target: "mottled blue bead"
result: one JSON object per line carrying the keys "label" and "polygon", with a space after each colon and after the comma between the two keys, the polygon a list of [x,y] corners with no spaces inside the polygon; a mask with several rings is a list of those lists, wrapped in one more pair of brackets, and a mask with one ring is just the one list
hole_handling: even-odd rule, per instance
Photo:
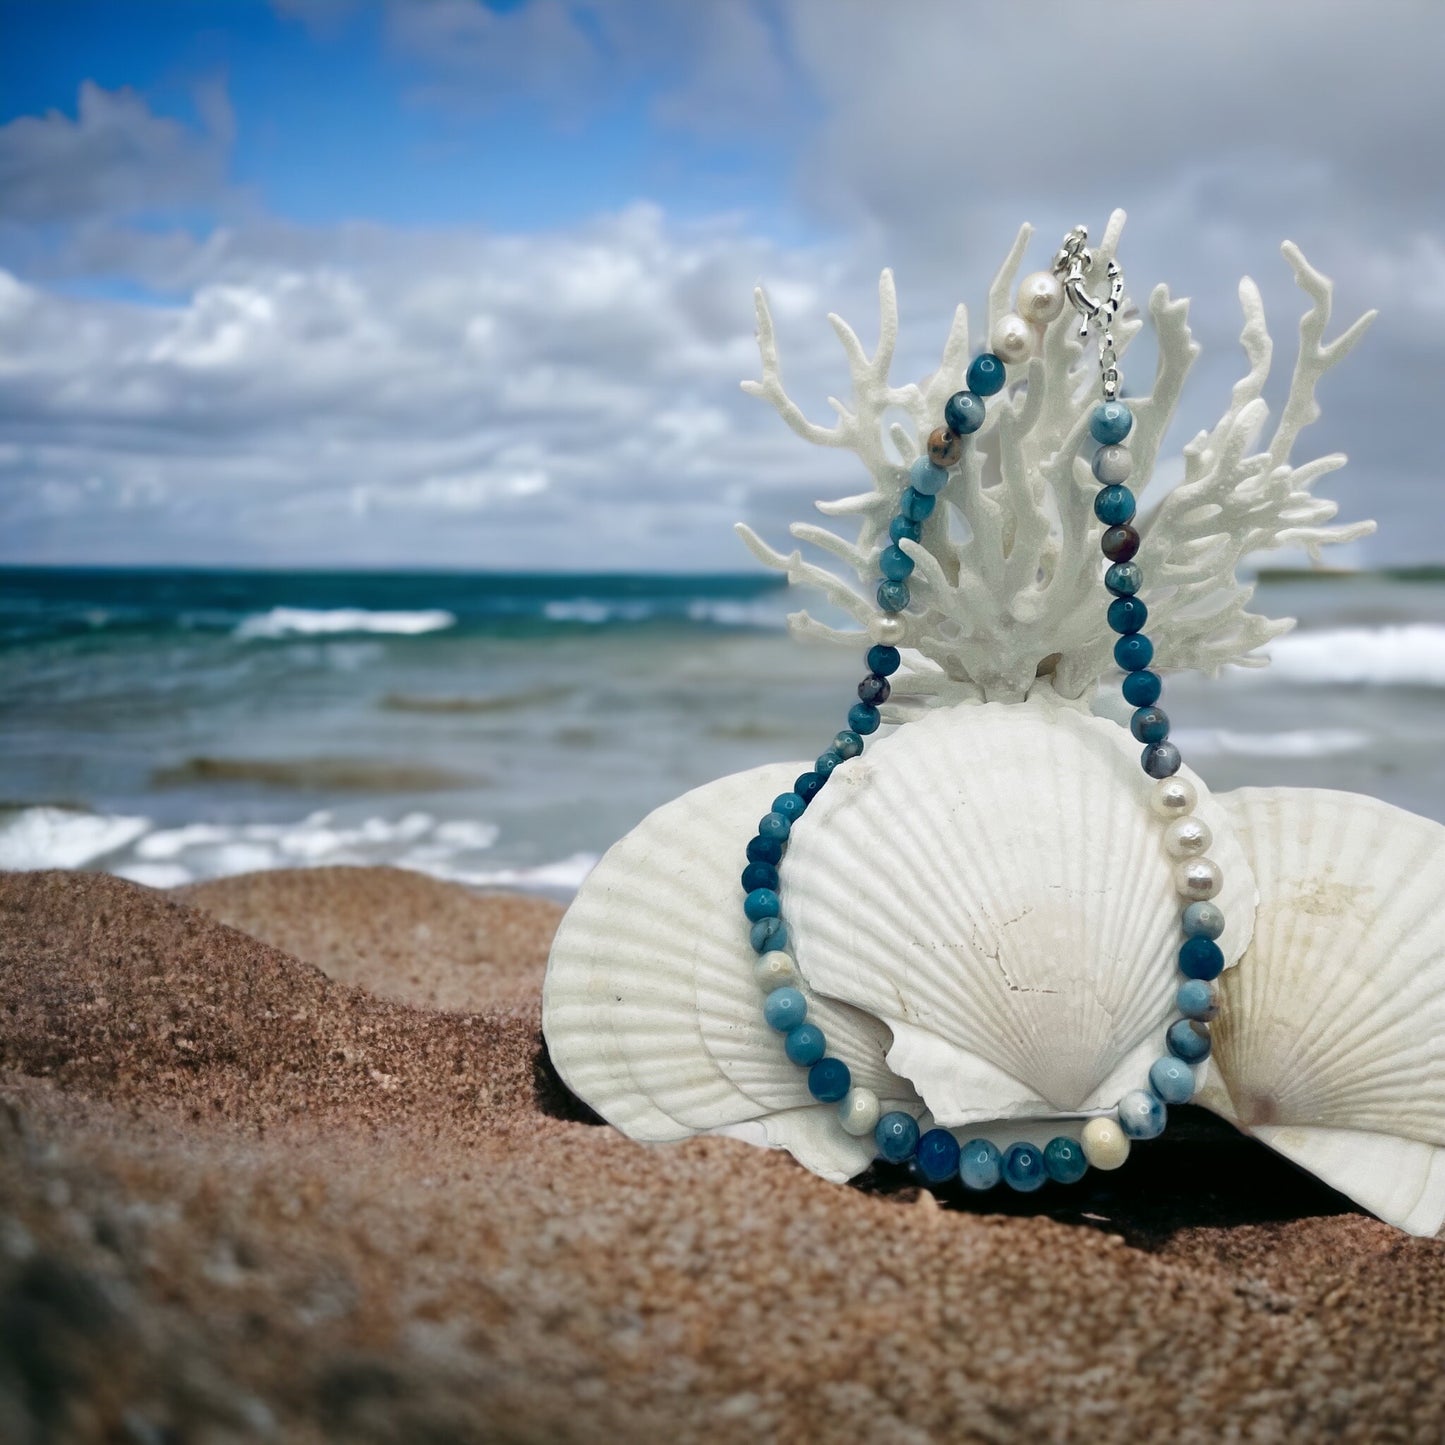
{"label": "mottled blue bead", "polygon": [[830,748],[819,755],[814,764],[814,771],[825,780],[844,760],[841,754]]}
{"label": "mottled blue bead", "polygon": [[1163,1132],[1167,1121],[1167,1110],[1163,1102],[1154,1094],[1141,1089],[1128,1092],[1119,1100],[1118,1111],[1120,1127],[1129,1138],[1144,1140],[1156,1138]]}
{"label": "mottled blue bead", "polygon": [[822,1059],[826,1051],[826,1040],[822,1031],[815,1025],[806,1022],[796,1025],[786,1033],[784,1043],[786,1055],[793,1064],[804,1067],[810,1066]]}
{"label": "mottled blue bead", "polygon": [[794,782],[793,790],[807,802],[811,802],[821,789],[827,779],[813,771],[801,773]]}
{"label": "mottled blue bead", "polygon": [[805,996],[796,988],[785,986],[769,992],[764,1002],[764,1017],[770,1027],[785,1034],[805,1021],[807,1012],[807,1002]]}
{"label": "mottled blue bead", "polygon": [[[1142,743],[1153,744],[1164,741],[1168,736],[1170,725],[1167,715],[1158,707],[1150,706],[1137,709],[1131,718],[1130,727],[1133,736]],[[1140,674],[1130,674],[1131,678]]]}
{"label": "mottled blue bead", "polygon": [[836,1103],[845,1098],[851,1087],[851,1072],[844,1061],[830,1057],[824,1057],[811,1066],[808,1077],[808,1088],[814,1098],[824,1103]]}
{"label": "mottled blue bead", "polygon": [[1094,440],[1102,445],[1120,444],[1128,435],[1133,425],[1133,414],[1123,402],[1111,401],[1101,403],[1094,408],[1090,418],[1090,432]]}
{"label": "mottled blue bead", "polygon": [[750,933],[750,944],[754,951],[761,954],[769,951],[786,949],[789,942],[789,934],[786,926],[780,918],[768,917],[753,922]]}
{"label": "mottled blue bead", "polygon": [[876,731],[880,724],[881,718],[878,707],[860,702],[850,707],[847,717],[849,728],[859,734],[868,735]]}
{"label": "mottled blue bead", "polygon": [[880,1156],[892,1163],[904,1163],[914,1154],[920,1135],[918,1125],[912,1116],[902,1111],[893,1111],[883,1115],[876,1126],[874,1133],[875,1145]]}
{"label": "mottled blue bead", "polygon": [[982,396],[968,390],[963,390],[952,395],[944,405],[944,423],[950,430],[961,436],[975,432],[983,425],[986,409]]}
{"label": "mottled blue bead", "polygon": [[1165,1056],[1155,1061],[1149,1072],[1150,1087],[1166,1105],[1176,1105],[1186,1103],[1193,1096],[1195,1085],[1192,1069],[1185,1062],[1172,1056]]}
{"label": "mottled blue bead", "polygon": [[1195,901],[1187,905],[1183,911],[1182,918],[1183,931],[1190,937],[1220,938],[1226,925],[1225,915],[1217,905],[1208,901]]}
{"label": "mottled blue bead", "polygon": [[1129,673],[1123,680],[1122,691],[1125,700],[1135,707],[1145,707],[1156,703],[1162,692],[1162,680],[1158,674],[1147,670],[1140,670]]}
{"label": "mottled blue bead", "polygon": [[1210,981],[1219,977],[1224,967],[1224,955],[1218,944],[1208,937],[1193,936],[1188,938],[1179,950],[1178,961],[1180,970],[1187,978]]}
{"label": "mottled blue bead", "polygon": [[922,1134],[917,1144],[915,1161],[919,1172],[928,1183],[936,1185],[945,1183],[954,1177],[958,1170],[960,1155],[959,1145],[950,1131],[942,1128],[933,1128]]}
{"label": "mottled blue bead", "polygon": [[992,396],[1002,389],[1006,380],[1006,366],[998,356],[990,352],[984,352],[972,360],[966,372],[966,383],[969,390],[981,397]]}
{"label": "mottled blue bead", "polygon": [[1019,1192],[1032,1192],[1042,1187],[1047,1178],[1043,1156],[1043,1150],[1031,1144],[1019,1142],[1011,1145],[1003,1155],[1002,1168],[1003,1177],[1010,1187]]}
{"label": "mottled blue bead", "polygon": [[866,664],[871,672],[883,676],[889,676],[896,672],[901,664],[901,655],[898,649],[889,645],[879,644],[870,647],[866,655]]}
{"label": "mottled blue bead", "polygon": [[836,734],[829,750],[837,752],[846,760],[860,755],[864,748],[863,738],[857,732],[850,730],[843,730]]}
{"label": "mottled blue bead", "polygon": [[1122,525],[1132,520],[1136,511],[1136,501],[1132,490],[1120,484],[1103,487],[1096,495],[1093,504],[1096,517],[1107,526]]}
{"label": "mottled blue bead", "polygon": [[959,1177],[966,1188],[981,1191],[995,1187],[1001,1178],[1002,1166],[1002,1157],[997,1147],[988,1140],[979,1138],[968,1141],[962,1146],[960,1156]]}
{"label": "mottled blue bead", "polygon": [[1180,985],[1176,994],[1176,1007],[1186,1018],[1206,1022],[1216,1018],[1219,1012],[1219,997],[1217,987],[1208,981],[1189,979]]}
{"label": "mottled blue bead", "polygon": [[759,835],[750,840],[747,846],[746,855],[749,861],[776,864],[781,860],[783,849],[783,841],[776,838]]}
{"label": "mottled blue bead", "polygon": [[885,677],[870,672],[857,686],[857,696],[861,702],[877,705],[887,701],[891,693],[891,686]]}
{"label": "mottled blue bead", "polygon": [[915,488],[909,487],[902,492],[899,504],[899,512],[905,519],[917,522],[925,520],[930,516],[936,506],[936,498],[932,495],[921,492]]}
{"label": "mottled blue bead", "polygon": [[916,541],[920,541],[922,529],[920,522],[912,520],[899,514],[891,520],[889,526],[889,537],[895,543],[905,539]]}
{"label": "mottled blue bead", "polygon": [[1057,1136],[1046,1145],[1043,1153],[1045,1170],[1049,1178],[1061,1184],[1072,1184],[1078,1182],[1087,1171],[1088,1163],[1080,1141],[1064,1136]]}
{"label": "mottled blue bead", "polygon": [[1120,668],[1128,672],[1138,671],[1148,667],[1153,658],[1153,645],[1147,637],[1141,634],[1131,634],[1120,638],[1116,643],[1114,649],[1115,661]]}
{"label": "mottled blue bead", "polygon": [[803,814],[807,805],[807,801],[795,792],[789,792],[778,795],[772,802],[772,811],[787,817],[790,821],[794,821]]}
{"label": "mottled blue bead", "polygon": [[765,838],[772,838],[782,842],[786,841],[790,834],[791,824],[789,819],[783,814],[771,811],[758,822],[758,835]]}
{"label": "mottled blue bead", "polygon": [[1105,575],[1105,585],[1107,590],[1117,596],[1131,596],[1138,592],[1143,580],[1141,568],[1134,562],[1124,562],[1111,565]]}
{"label": "mottled blue bead", "polygon": [[909,468],[909,476],[913,489],[924,495],[934,496],[947,484],[949,474],[946,469],[935,464],[928,456],[924,455],[915,460]]}
{"label": "mottled blue bead", "polygon": [[1141,766],[1147,775],[1158,781],[1176,774],[1183,763],[1179,749],[1172,742],[1164,741],[1146,746],[1141,755]]}
{"label": "mottled blue bead", "polygon": [[1115,632],[1128,635],[1140,632],[1147,621],[1148,611],[1146,604],[1137,597],[1128,596],[1116,598],[1109,604],[1106,615],[1109,627]]}
{"label": "mottled blue bead", "polygon": [[879,608],[886,613],[897,613],[906,610],[911,599],[910,590],[904,582],[885,580],[878,585],[876,596]]}
{"label": "mottled blue bead", "polygon": [[750,893],[756,889],[763,888],[777,889],[779,885],[779,872],[775,865],[764,862],[750,862],[741,874],[741,882],[744,893]]}
{"label": "mottled blue bead", "polygon": [[781,912],[781,902],[777,893],[771,889],[760,888],[752,891],[744,898],[744,913],[749,920],[754,922],[764,918],[778,918]]}
{"label": "mottled blue bead", "polygon": [[903,581],[913,572],[915,565],[914,560],[895,545],[886,548],[880,553],[878,564],[879,571],[885,579],[893,581]]}
{"label": "mottled blue bead", "polygon": [[1212,1048],[1212,1040],[1208,1023],[1186,1017],[1171,1025],[1166,1035],[1166,1044],[1170,1053],[1188,1063],[1197,1063],[1209,1056]]}

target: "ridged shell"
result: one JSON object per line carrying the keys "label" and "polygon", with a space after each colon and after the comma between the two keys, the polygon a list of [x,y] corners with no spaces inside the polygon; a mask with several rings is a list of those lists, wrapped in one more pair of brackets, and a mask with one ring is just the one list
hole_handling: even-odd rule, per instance
{"label": "ridged shell", "polygon": [[1445,1217],[1445,827],[1376,800],[1348,793],[1307,789],[1245,789],[1220,797],[1251,857],[1260,895],[1254,937],[1240,965],[1223,982],[1224,1009],[1216,1031],[1216,1076],[1200,1100],[1385,1219],[1415,1233],[1435,1234]]}
{"label": "ridged shell", "polygon": [[[658,809],[604,855],[562,920],[550,956],[543,994],[543,1025],[553,1063],[570,1088],[614,1125],[638,1140],[663,1141],[759,1119],[773,1144],[787,1148],[812,1170],[838,1182],[864,1170],[874,1157],[873,1140],[851,1138],[838,1124],[835,1105],[819,1105],[807,1091],[806,1071],[787,1060],[780,1036],[765,1024],[738,882],[757,821],[807,764],[766,766],[708,784]],[[813,999],[809,1012],[855,1077],[888,1103],[918,1111],[917,1093],[883,1063],[890,1036],[880,1023],[832,999]]]}
{"label": "ridged shell", "polygon": [[[1152,782],[1139,770],[1139,745],[1118,725],[1051,703],[965,705],[936,712],[900,730],[841,767],[794,830],[781,878],[784,914],[794,928],[798,965],[814,988],[886,1021],[895,1037],[887,1059],[895,1072],[912,1080],[940,1123],[965,1127],[987,1120],[1082,1113],[1110,1108],[1129,1089],[1142,1087],[1173,1017],[1182,906],[1162,844],[1163,823],[1147,807]],[[1228,819],[1193,775],[1225,884],[1219,902],[1229,922],[1220,944],[1232,965],[1248,942],[1254,907],[1254,882]]]}

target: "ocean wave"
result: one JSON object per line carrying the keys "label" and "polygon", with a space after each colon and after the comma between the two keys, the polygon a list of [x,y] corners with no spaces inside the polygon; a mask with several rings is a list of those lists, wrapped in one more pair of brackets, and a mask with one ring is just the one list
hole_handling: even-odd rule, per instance
{"label": "ocean wave", "polygon": [[1252,733],[1221,729],[1185,729],[1176,730],[1174,738],[1187,756],[1233,756],[1287,759],[1304,759],[1334,756],[1363,749],[1373,740],[1368,733],[1350,729],[1307,729],[1262,733]]}
{"label": "ocean wave", "polygon": [[46,805],[10,810],[7,815],[0,815],[0,870],[79,869],[124,850],[152,826],[148,817],[101,815],[74,809]]}
{"label": "ocean wave", "polygon": [[1294,632],[1273,640],[1268,649],[1272,660],[1268,672],[1273,677],[1300,684],[1355,684],[1381,686],[1445,687],[1445,626],[1428,623],[1412,623],[1369,628],[1353,627]]}
{"label": "ocean wave", "polygon": [[267,788],[327,792],[435,792],[474,787],[487,781],[479,776],[424,763],[407,763],[381,759],[330,757],[279,759],[196,756],[152,771],[151,780],[156,787],[199,786],[212,784],[251,783]]}
{"label": "ocean wave", "polygon": [[362,633],[414,636],[449,629],[457,624],[455,613],[440,609],[412,611],[378,611],[356,608],[314,609],[277,606],[266,612],[248,615],[234,628],[233,636],[240,640],[271,640],[289,637],[312,637]]}
{"label": "ocean wave", "polygon": [[500,887],[576,891],[599,860],[599,854],[577,852],[565,859],[527,867],[507,867],[489,870],[472,870],[433,868],[418,864],[413,865],[435,877],[476,887]]}

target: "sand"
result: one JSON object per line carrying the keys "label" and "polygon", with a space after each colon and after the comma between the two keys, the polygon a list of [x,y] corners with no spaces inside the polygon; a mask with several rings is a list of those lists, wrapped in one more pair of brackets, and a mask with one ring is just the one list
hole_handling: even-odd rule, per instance
{"label": "sand", "polygon": [[538,990],[556,907],[507,895],[480,896],[393,870],[332,869],[235,878],[169,896],[98,874],[0,874],[0,1440],[7,1442],[452,1441],[1431,1441],[1445,1439],[1445,1242],[1403,1237],[1221,1127],[1194,1120],[1082,1194],[936,1204],[896,1174],[842,1189],[811,1177],[786,1156],[719,1139],[645,1148],[590,1120],[549,1072],[540,1042]]}

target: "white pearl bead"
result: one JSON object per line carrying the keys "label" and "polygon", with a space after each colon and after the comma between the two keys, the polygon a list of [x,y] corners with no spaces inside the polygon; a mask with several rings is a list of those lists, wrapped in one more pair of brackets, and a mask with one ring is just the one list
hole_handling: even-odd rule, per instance
{"label": "white pearl bead", "polygon": [[1132,456],[1127,447],[1116,444],[1100,446],[1090,466],[1094,476],[1101,485],[1123,484],[1132,475]]}
{"label": "white pearl bead", "polygon": [[1174,819],[1192,813],[1198,801],[1195,787],[1186,779],[1176,775],[1159,781],[1151,791],[1149,802],[1152,811],[1161,818]]}
{"label": "white pearl bead", "polygon": [[1041,271],[1028,274],[1018,285],[1016,303],[1018,313],[1027,321],[1037,324],[1046,324],[1059,316],[1064,308],[1065,297],[1061,281],[1052,272]]}
{"label": "white pearl bead", "polygon": [[1216,897],[1222,886],[1222,872],[1214,861],[1205,857],[1194,857],[1177,864],[1175,870],[1175,882],[1178,893],[1191,901],[1202,901]]}
{"label": "white pearl bead", "polygon": [[1196,857],[1207,852],[1212,843],[1212,833],[1207,824],[1196,816],[1184,816],[1169,824],[1164,833],[1164,847],[1167,854],[1174,859],[1184,859]]}
{"label": "white pearl bead", "polygon": [[787,952],[775,950],[763,953],[756,961],[753,969],[755,981],[764,992],[769,993],[783,986],[797,986],[799,977],[794,959]]}
{"label": "white pearl bead", "polygon": [[838,1106],[839,1118],[845,1131],[855,1137],[865,1136],[873,1131],[881,1115],[881,1104],[877,1095],[867,1088],[854,1085]]}
{"label": "white pearl bead", "polygon": [[991,336],[990,349],[1004,362],[1011,365],[1023,362],[1032,354],[1034,343],[1034,334],[1028,323],[1016,313],[1007,313],[996,323]]}
{"label": "white pearl bead", "polygon": [[1127,1160],[1130,1150],[1130,1141],[1116,1120],[1110,1117],[1097,1117],[1087,1122],[1082,1132],[1081,1144],[1086,1158],[1092,1167],[1105,1171],[1119,1168]]}
{"label": "white pearl bead", "polygon": [[904,619],[896,614],[879,614],[870,620],[868,627],[869,635],[874,642],[883,645],[900,646],[907,635],[907,625]]}

